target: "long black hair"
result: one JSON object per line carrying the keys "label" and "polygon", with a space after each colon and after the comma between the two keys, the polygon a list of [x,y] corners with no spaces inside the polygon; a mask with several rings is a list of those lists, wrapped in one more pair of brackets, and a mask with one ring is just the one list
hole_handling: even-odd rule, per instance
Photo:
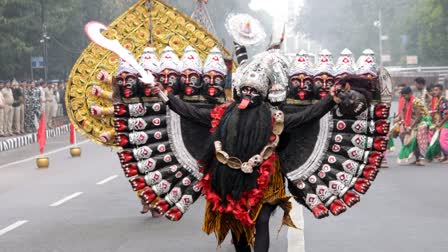
{"label": "long black hair", "polygon": [[[246,162],[253,156],[261,152],[268,142],[272,131],[272,118],[270,108],[268,103],[264,102],[257,106],[242,110],[238,108],[238,103],[234,102],[228,107],[217,128],[211,141],[221,141],[223,150],[231,156],[239,158],[242,162]],[[211,143],[209,147],[208,165],[205,172],[211,172],[211,183],[215,191],[221,198],[225,204],[226,200],[226,196],[230,194],[234,200],[240,199],[243,193],[257,186],[258,169],[254,167],[254,172],[250,174],[246,174],[239,170],[235,170],[230,168],[226,165],[219,163],[214,157],[214,147]]]}

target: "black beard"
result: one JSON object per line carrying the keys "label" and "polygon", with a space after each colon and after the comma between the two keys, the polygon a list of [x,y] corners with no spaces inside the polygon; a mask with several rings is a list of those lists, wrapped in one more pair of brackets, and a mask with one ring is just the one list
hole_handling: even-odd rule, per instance
{"label": "black beard", "polygon": [[[217,140],[222,142],[223,149],[231,156],[239,158],[242,162],[246,162],[255,155],[260,153],[268,142],[271,135],[272,120],[270,108],[268,104],[263,102],[257,106],[242,110],[238,108],[238,103],[235,102],[229,106],[222,118],[213,138],[213,142]],[[244,192],[257,187],[257,179],[259,175],[258,171],[259,167],[254,168],[254,172],[250,174],[246,174],[239,170],[232,169],[218,162],[214,157],[210,160],[208,170],[211,174],[211,183],[213,190],[222,198],[224,205],[226,202],[226,196],[230,194],[234,200],[239,200]],[[214,148],[212,145],[209,150],[214,154]]]}

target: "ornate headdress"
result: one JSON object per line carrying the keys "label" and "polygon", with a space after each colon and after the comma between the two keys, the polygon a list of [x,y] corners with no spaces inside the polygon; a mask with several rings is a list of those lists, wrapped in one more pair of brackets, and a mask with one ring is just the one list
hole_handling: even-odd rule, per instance
{"label": "ornate headdress", "polygon": [[203,73],[214,71],[218,72],[224,75],[227,75],[227,68],[222,54],[220,50],[216,47],[214,47],[209,53],[205,61],[203,68]]}
{"label": "ornate headdress", "polygon": [[190,46],[188,46],[184,49],[184,53],[181,60],[180,71],[181,72],[189,69],[197,71],[198,73],[202,73],[202,61],[200,57],[194,48]]}
{"label": "ornate headdress", "polygon": [[335,69],[335,76],[341,75],[344,74],[354,75],[356,72],[356,65],[355,60],[353,54],[349,49],[345,48],[341,53],[339,58],[338,59]]}
{"label": "ornate headdress", "polygon": [[370,74],[376,77],[378,74],[377,66],[375,60],[375,53],[370,49],[365,49],[360,57],[357,62],[357,68],[358,66],[357,74],[359,75]]}
{"label": "ornate headdress", "polygon": [[328,50],[327,49],[323,49],[319,54],[319,57],[316,68],[314,72],[314,75],[318,75],[324,73],[334,76],[334,66],[333,57],[332,53]]}
{"label": "ornate headdress", "polygon": [[160,59],[160,65],[159,70],[161,71],[165,69],[171,69],[179,72],[179,69],[180,61],[174,50],[170,47],[168,46],[163,49]]}
{"label": "ornate headdress", "polygon": [[[138,71],[132,67],[129,63],[122,59],[120,59],[116,74],[117,76],[124,72],[137,75],[138,73]],[[133,54],[129,51],[127,52],[131,55]]]}
{"label": "ornate headdress", "polygon": [[148,70],[154,73],[157,73],[159,70],[159,65],[160,63],[157,56],[156,51],[153,47],[148,47],[146,48],[145,48],[140,58],[139,64],[140,62],[140,64],[144,69],[148,71]]}
{"label": "ornate headdress", "polygon": [[266,38],[266,34],[262,26],[258,20],[247,14],[229,14],[226,20],[225,25],[227,30],[232,37],[235,42],[239,44],[244,46],[255,45],[261,42]]}
{"label": "ornate headdress", "polygon": [[288,72],[288,65],[287,60],[284,56],[280,54],[279,50],[270,50],[254,56],[252,60],[238,68],[233,85],[238,95],[241,95],[241,88],[246,86],[256,89],[262,96],[266,97],[271,86],[279,85],[286,88],[288,81],[287,70]]}
{"label": "ornate headdress", "polygon": [[313,70],[312,65],[310,61],[308,53],[307,53],[303,50],[301,50],[296,56],[292,62],[291,61],[289,72],[289,76],[295,75],[300,73],[304,73],[308,75],[313,75]]}

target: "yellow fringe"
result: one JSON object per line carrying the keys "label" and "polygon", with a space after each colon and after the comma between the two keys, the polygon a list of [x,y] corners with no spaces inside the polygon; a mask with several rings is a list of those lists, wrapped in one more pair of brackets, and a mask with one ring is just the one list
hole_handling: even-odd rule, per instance
{"label": "yellow fringe", "polygon": [[[233,232],[240,241],[241,235],[245,235],[248,242],[253,246],[255,235],[255,227],[247,226],[242,224],[237,220],[236,220],[232,214],[222,214],[212,210],[212,204],[208,202],[206,204],[206,209],[204,218],[203,231],[208,234],[214,233],[218,241],[218,246],[220,246],[225,239],[229,231]],[[292,206],[289,201],[290,197],[286,196],[286,193],[283,176],[281,173],[279,160],[277,159],[274,164],[275,170],[273,175],[261,201],[250,210],[251,219],[255,222],[259,215],[264,204],[278,205],[283,209],[284,213],[282,224],[290,227],[297,228],[294,224],[289,214],[292,208]]]}

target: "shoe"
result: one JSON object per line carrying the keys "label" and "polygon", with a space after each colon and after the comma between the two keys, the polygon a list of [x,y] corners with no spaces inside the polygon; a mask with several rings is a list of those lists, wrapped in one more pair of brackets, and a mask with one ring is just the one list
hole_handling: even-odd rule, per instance
{"label": "shoe", "polygon": [[145,204],[140,212],[141,214],[145,214],[149,212],[150,210],[150,209],[149,205]]}
{"label": "shoe", "polygon": [[423,160],[419,160],[417,161],[416,161],[415,165],[418,166],[425,166],[425,164]]}

